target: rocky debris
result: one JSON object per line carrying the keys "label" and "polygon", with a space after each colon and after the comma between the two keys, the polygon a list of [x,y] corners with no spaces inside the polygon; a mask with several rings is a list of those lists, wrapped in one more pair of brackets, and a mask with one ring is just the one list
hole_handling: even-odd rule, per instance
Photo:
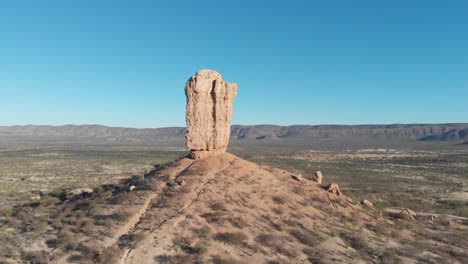
{"label": "rocky debris", "polygon": [[407,208],[405,208],[405,209],[401,211],[397,214],[396,213],[396,217],[401,219],[408,220],[414,220],[416,217],[416,213],[413,211]]}
{"label": "rocky debris", "polygon": [[129,188],[129,191],[132,191],[136,188],[135,185],[131,185]]}
{"label": "rocky debris", "polygon": [[187,100],[186,111],[186,118],[187,128],[186,141],[187,147],[191,152],[192,159],[202,159],[224,153],[226,150],[229,142],[233,102],[237,93],[237,84],[223,81],[221,76],[218,72],[211,70],[200,70],[186,82],[185,91]]}
{"label": "rocky debris", "polygon": [[340,189],[338,184],[334,183],[330,183],[329,185],[324,188],[327,192],[331,193],[338,196],[342,195],[342,193]]}
{"label": "rocky debris", "polygon": [[303,177],[301,173],[299,173],[295,175],[291,175],[292,178],[297,181],[301,181],[299,182],[303,181],[304,178]]}
{"label": "rocky debris", "polygon": [[318,184],[322,184],[323,176],[321,172],[322,171],[317,171],[314,173],[314,177],[313,175],[312,180],[318,183]]}
{"label": "rocky debris", "polygon": [[373,203],[366,199],[365,199],[361,201],[361,205],[362,205],[368,208],[373,208]]}

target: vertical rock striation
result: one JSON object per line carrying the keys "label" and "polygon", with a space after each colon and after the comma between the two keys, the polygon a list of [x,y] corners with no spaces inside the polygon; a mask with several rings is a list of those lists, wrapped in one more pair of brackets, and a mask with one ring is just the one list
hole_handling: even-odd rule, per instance
{"label": "vertical rock striation", "polygon": [[233,102],[237,93],[237,84],[223,81],[221,75],[215,71],[209,70],[200,70],[186,82],[185,91],[187,101],[186,112],[187,132],[186,137],[187,143],[187,147],[191,152],[192,159],[201,159],[226,152],[229,140],[232,115],[232,108]]}

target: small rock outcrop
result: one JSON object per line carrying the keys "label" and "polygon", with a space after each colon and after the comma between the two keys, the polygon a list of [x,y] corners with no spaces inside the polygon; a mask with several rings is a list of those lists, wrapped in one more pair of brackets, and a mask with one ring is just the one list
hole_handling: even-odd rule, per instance
{"label": "small rock outcrop", "polygon": [[317,171],[314,173],[314,177],[313,175],[312,180],[318,183],[318,184],[322,184],[323,176],[321,172],[322,171]]}
{"label": "small rock outcrop", "polygon": [[340,189],[338,184],[334,183],[332,183],[325,187],[325,189],[326,191],[333,194],[338,196],[342,195],[342,193]]}
{"label": "small rock outcrop", "polygon": [[221,154],[225,152],[229,142],[233,102],[237,93],[237,84],[223,81],[221,76],[218,72],[211,70],[200,70],[186,82],[185,91],[187,100],[186,113],[187,132],[186,137],[187,143],[187,147],[191,152],[192,159],[203,159],[212,156]]}
{"label": "small rock outcrop", "polygon": [[297,181],[303,181],[304,178],[303,177],[301,173],[299,173],[295,175],[291,175],[292,178]]}
{"label": "small rock outcrop", "polygon": [[365,199],[361,201],[361,205],[362,205],[368,208],[373,208],[373,203],[366,199]]}
{"label": "small rock outcrop", "polygon": [[399,212],[396,216],[398,218],[408,220],[414,220],[416,217],[416,213],[413,211],[407,208]]}

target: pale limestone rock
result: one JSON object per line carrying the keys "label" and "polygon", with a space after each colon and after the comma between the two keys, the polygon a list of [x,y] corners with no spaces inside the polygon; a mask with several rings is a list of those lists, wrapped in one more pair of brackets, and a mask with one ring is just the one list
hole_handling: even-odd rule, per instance
{"label": "pale limestone rock", "polygon": [[215,71],[209,70],[200,70],[186,82],[185,91],[187,99],[186,113],[187,131],[186,137],[187,141],[187,147],[191,152],[191,157],[195,159],[202,159],[224,153],[227,148],[229,140],[232,115],[232,108],[233,102],[237,93],[237,84],[223,81],[221,75]]}
{"label": "pale limestone rock", "polygon": [[365,199],[361,201],[361,205],[362,205],[369,208],[373,208],[373,203],[366,199]]}
{"label": "pale limestone rock", "polygon": [[316,171],[313,177],[312,176],[312,180],[318,183],[318,184],[322,184],[323,179],[323,175],[322,175],[321,171]]}

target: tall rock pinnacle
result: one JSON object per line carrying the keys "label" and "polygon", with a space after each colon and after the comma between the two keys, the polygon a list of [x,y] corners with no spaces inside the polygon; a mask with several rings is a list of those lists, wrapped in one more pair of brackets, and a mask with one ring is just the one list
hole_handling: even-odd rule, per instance
{"label": "tall rock pinnacle", "polygon": [[186,137],[187,143],[187,147],[191,152],[192,159],[201,159],[220,154],[225,152],[229,142],[232,113],[232,107],[234,99],[237,93],[237,84],[223,81],[221,76],[218,72],[211,70],[200,70],[186,82],[185,91],[187,100],[186,113],[187,132]]}

